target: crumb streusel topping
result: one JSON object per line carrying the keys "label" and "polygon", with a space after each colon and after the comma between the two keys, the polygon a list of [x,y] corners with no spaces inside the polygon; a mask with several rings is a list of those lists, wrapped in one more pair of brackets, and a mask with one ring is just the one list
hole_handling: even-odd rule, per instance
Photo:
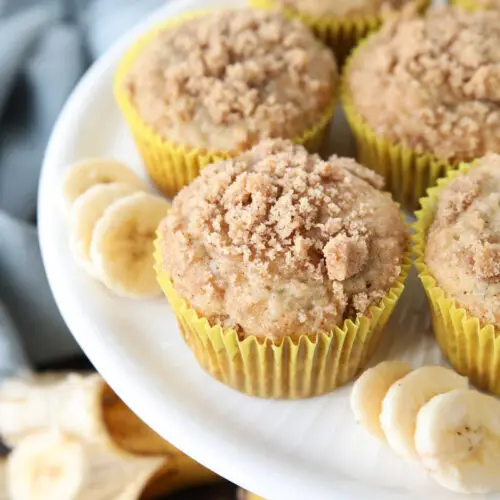
{"label": "crumb streusel topping", "polygon": [[500,149],[500,13],[480,11],[472,13],[449,7],[429,11],[425,17],[398,18],[387,23],[380,33],[373,36],[357,54],[347,78],[355,107],[371,127],[380,135],[394,142],[400,142],[411,149],[451,160],[470,160]]}
{"label": "crumb streusel topping", "polygon": [[485,323],[493,323],[500,327],[500,156],[491,154],[485,157],[465,175],[461,175],[452,181],[441,193],[434,221],[428,233],[425,258],[428,268],[440,286],[452,297]]}
{"label": "crumb streusel topping", "polygon": [[334,57],[299,21],[287,19],[278,13],[245,9],[222,11],[185,21],[174,27],[161,31],[139,56],[124,83],[133,103],[142,119],[163,137],[179,144],[221,151],[232,151],[248,148],[263,138],[274,137],[297,138],[318,122],[332,102],[338,77]]}
{"label": "crumb streusel topping", "polygon": [[177,291],[189,304],[212,323],[234,328],[243,335],[277,337],[328,330],[348,319],[364,314],[370,305],[380,300],[395,282],[400,273],[408,235],[398,208],[389,195],[377,189],[383,182],[378,175],[345,158],[332,157],[326,162],[289,141],[265,141],[234,159],[213,164],[203,169],[201,175],[175,197],[170,214],[161,225],[165,240],[163,251],[165,269],[170,275]]}
{"label": "crumb streusel topping", "polygon": [[314,17],[320,18],[323,17],[356,18],[371,17],[379,15],[386,9],[395,9],[403,7],[404,5],[412,2],[414,0],[277,0],[277,3],[286,8],[289,8],[300,12],[304,12]]}

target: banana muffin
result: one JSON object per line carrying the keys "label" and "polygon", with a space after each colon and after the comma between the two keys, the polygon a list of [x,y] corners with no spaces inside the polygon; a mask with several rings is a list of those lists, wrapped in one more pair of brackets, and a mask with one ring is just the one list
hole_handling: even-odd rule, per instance
{"label": "banana muffin", "polygon": [[428,232],[425,250],[425,263],[440,287],[461,306],[465,308],[483,324],[492,324],[500,328],[500,156],[491,154],[483,158],[464,175],[460,175],[449,183],[440,193],[434,220]]}
{"label": "banana muffin", "polygon": [[345,77],[347,93],[355,110],[378,137],[400,145],[419,154],[428,154],[450,163],[478,158],[489,152],[500,152],[500,13],[479,11],[470,13],[452,6],[428,11],[424,17],[400,17],[387,23],[381,31],[371,37],[354,55]]}
{"label": "banana muffin", "polygon": [[216,163],[203,169],[201,175],[175,197],[171,211],[160,227],[162,264],[178,294],[212,325],[218,325],[236,330],[241,337],[254,336],[274,339],[331,330],[349,318],[353,319],[368,313],[368,308],[382,299],[400,276],[408,236],[398,208],[388,194],[382,192],[382,178],[350,159],[333,157],[326,161],[290,141],[276,140],[263,142],[236,158]]}
{"label": "banana muffin", "polygon": [[294,139],[302,137],[306,131],[318,125],[332,105],[338,78],[336,64],[332,55],[300,22],[288,19],[278,13],[247,9],[218,11],[186,20],[160,30],[139,53],[123,82],[126,92],[141,120],[163,139],[181,146],[221,152],[232,152],[246,149],[263,138],[278,137]]}

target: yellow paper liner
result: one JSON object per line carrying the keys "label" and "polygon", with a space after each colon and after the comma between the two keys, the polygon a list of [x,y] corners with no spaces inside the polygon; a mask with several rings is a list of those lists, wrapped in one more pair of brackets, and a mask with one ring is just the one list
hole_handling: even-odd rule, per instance
{"label": "yellow paper liner", "polygon": [[451,163],[429,154],[418,153],[399,144],[393,143],[377,135],[375,131],[367,124],[356,108],[351,94],[348,82],[348,76],[354,60],[359,50],[363,49],[364,42],[362,42],[349,58],[344,71],[341,86],[341,99],[345,114],[356,141],[356,155],[359,162],[382,175],[385,180],[385,188],[391,192],[395,200],[399,202],[406,210],[412,211],[418,208],[419,199],[425,195],[428,188],[434,186],[438,178],[444,176],[449,170],[457,167],[458,163]]}
{"label": "yellow paper liner", "polygon": [[[250,4],[255,7],[275,10],[279,9],[287,16],[293,18],[298,18],[311,29],[320,40],[332,49],[341,68],[351,51],[357,44],[371,32],[377,30],[381,25],[384,19],[380,16],[355,17],[344,19],[340,18],[328,17],[317,18],[305,12],[301,12],[291,8],[281,7],[276,0],[250,0]],[[416,0],[419,12],[424,12],[430,4],[430,0]]]}
{"label": "yellow paper liner", "polygon": [[163,236],[159,231],[155,246],[155,266],[158,281],[172,308],[186,343],[192,350],[199,364],[215,379],[245,394],[266,398],[295,399],[317,396],[329,392],[352,379],[364,368],[379,343],[382,332],[404,288],[404,283],[411,265],[411,253],[406,251],[401,272],[395,284],[378,304],[369,308],[368,314],[355,320],[346,320],[341,328],[337,326],[329,332],[306,335],[287,336],[279,340],[249,336],[241,339],[235,330],[216,325],[212,327],[206,318],[202,317],[177,293],[167,272],[163,269],[161,248],[164,243]]}
{"label": "yellow paper liner", "polygon": [[[118,66],[114,79],[114,94],[120,109],[130,129],[150,177],[156,186],[167,196],[173,196],[183,187],[191,182],[199,173],[202,168],[208,164],[236,155],[242,151],[213,151],[180,145],[163,138],[141,119],[124,87],[126,76],[142,51],[160,31],[170,28],[181,23],[186,20],[206,14],[211,11],[199,11],[178,16],[156,26],[136,41],[125,53]],[[332,101],[316,124],[298,137],[291,139],[296,143],[304,145],[311,152],[318,152],[322,145],[330,124],[338,99],[338,91],[332,97]]]}
{"label": "yellow paper liner", "polygon": [[473,384],[500,396],[500,331],[491,324],[482,324],[478,318],[462,307],[439,286],[427,267],[425,260],[426,235],[433,221],[435,212],[441,191],[453,179],[459,175],[468,171],[474,164],[462,164],[458,170],[450,171],[446,177],[439,180],[436,187],[429,189],[427,197],[421,200],[422,209],[416,213],[417,220],[414,226],[413,242],[416,266],[430,305],[434,334],[443,353],[457,372],[468,377]]}

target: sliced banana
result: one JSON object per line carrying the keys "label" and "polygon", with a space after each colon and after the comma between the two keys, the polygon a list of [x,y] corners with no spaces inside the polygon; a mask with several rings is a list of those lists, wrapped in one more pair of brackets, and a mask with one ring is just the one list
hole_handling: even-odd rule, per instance
{"label": "sliced banana", "polygon": [[380,415],[382,407],[382,402],[390,387],[398,380],[405,376],[411,371],[411,367],[407,364],[399,361],[387,361],[381,363],[374,367],[365,371],[357,380],[354,384],[351,394],[350,402],[356,421],[362,425],[372,434],[380,439],[385,440],[385,435],[380,424]]}
{"label": "sliced banana", "polygon": [[131,184],[112,183],[114,184],[100,184],[93,186],[76,199],[71,210],[70,247],[75,260],[92,276],[97,277],[97,273],[92,262],[90,255],[90,247],[93,231],[96,224],[110,205],[119,199],[138,191],[138,187]]}
{"label": "sliced banana", "polygon": [[[194,486],[214,482],[221,479],[164,440],[144,423],[126,406],[97,374],[74,374],[50,374],[11,379],[4,382],[0,389],[0,433],[3,440],[11,447],[19,445],[31,436],[53,430],[108,451],[112,454],[118,452],[131,456],[165,456],[169,459],[146,484],[140,483],[141,487],[152,496],[169,493],[185,487]],[[0,500],[2,500],[2,484],[0,475]]]}
{"label": "sliced banana", "polygon": [[159,197],[144,193],[136,193],[113,203],[105,212],[94,228],[91,246],[91,257],[100,278],[106,286],[119,295],[132,298],[144,298],[153,297],[159,294],[160,290],[154,269],[154,242],[158,225],[168,211],[169,205],[167,201]]}
{"label": "sliced banana", "polygon": [[93,186],[100,184],[120,183],[127,184],[134,186],[139,190],[147,189],[144,184],[130,169],[120,162],[110,159],[89,159],[70,166],[66,171],[63,178],[62,187],[62,195],[65,208],[68,212],[77,198]]}
{"label": "sliced banana", "polygon": [[457,389],[465,389],[469,386],[467,379],[450,370],[440,366],[427,366],[415,370],[402,378],[390,387],[382,403],[382,411],[380,415],[380,422],[388,443],[395,453],[402,457],[410,460],[418,458],[415,447],[414,438],[417,414],[422,406],[435,396]]}
{"label": "sliced banana", "polygon": [[9,456],[7,470],[9,489],[12,500],[107,500],[111,499],[130,500],[137,500],[148,481],[163,465],[167,459],[163,457],[145,458],[126,455],[58,433],[51,432],[33,435],[24,439]]}
{"label": "sliced banana", "polygon": [[147,455],[173,455],[181,453],[142,422],[115,394],[98,374],[85,374],[71,373],[63,374],[32,375],[5,380],[0,387],[0,435],[3,442],[12,448],[19,444],[26,436],[50,430],[56,430],[92,442],[120,449],[132,454]]}
{"label": "sliced banana", "polygon": [[28,376],[23,378],[7,379],[0,388],[0,434],[4,443],[13,448],[29,435],[50,429],[55,429],[90,440],[107,440],[103,422],[101,398],[105,385],[101,377],[97,374],[84,375],[74,374],[67,376],[51,374],[43,376]]}
{"label": "sliced banana", "polygon": [[415,439],[416,448],[423,464],[437,482],[447,489],[460,493],[484,494],[500,490],[500,402],[496,399],[472,390],[460,389],[436,396],[423,406],[417,416]]}

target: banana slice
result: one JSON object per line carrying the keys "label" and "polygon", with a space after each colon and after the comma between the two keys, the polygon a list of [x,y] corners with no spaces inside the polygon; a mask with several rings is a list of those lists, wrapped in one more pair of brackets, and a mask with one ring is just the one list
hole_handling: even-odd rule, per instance
{"label": "banana slice", "polygon": [[365,371],[357,380],[354,384],[352,389],[350,401],[351,407],[357,422],[364,426],[369,432],[380,439],[385,440],[385,435],[380,424],[380,415],[382,407],[382,402],[391,385],[406,375],[411,371],[411,367],[405,363],[398,361],[387,361],[381,363],[374,367]]}
{"label": "banana slice", "polygon": [[15,447],[27,436],[53,429],[89,441],[120,449],[132,454],[147,455],[173,455],[181,453],[142,422],[116,395],[98,374],[72,374],[49,374],[20,377],[6,380],[0,387],[0,435],[4,443],[11,448]]}
{"label": "banana slice", "polygon": [[153,254],[156,231],[160,222],[167,213],[169,205],[167,201],[159,197],[144,193],[136,193],[113,203],[105,212],[103,216],[95,226],[91,244],[91,257],[99,276],[103,283],[120,296],[135,298],[143,298],[154,297],[160,293],[160,289],[156,279]]}
{"label": "banana slice", "polygon": [[107,439],[103,424],[101,398],[105,385],[101,377],[97,374],[84,375],[74,374],[67,376],[49,374],[44,376],[31,376],[6,380],[0,388],[0,434],[4,443],[11,447],[18,445],[26,436],[50,429],[57,429],[76,436],[91,440],[103,440]]}
{"label": "banana slice", "polygon": [[9,489],[12,500],[137,500],[148,481],[163,465],[166,461],[165,457],[142,458],[125,455],[57,433],[41,433],[25,438],[9,456],[7,470]]}
{"label": "banana slice", "polygon": [[390,387],[382,403],[382,411],[380,415],[380,422],[388,443],[397,455],[410,460],[418,458],[415,447],[414,439],[416,420],[418,412],[422,406],[435,396],[457,389],[467,389],[469,380],[448,369],[440,366],[428,366],[417,369],[405,376]]}
{"label": "banana slice", "polygon": [[440,485],[455,492],[482,494],[500,490],[500,402],[496,399],[472,390],[460,389],[436,396],[423,406],[417,416],[415,439],[416,448],[423,464]]}
{"label": "banana slice", "polygon": [[[119,452],[131,456],[167,456],[168,460],[151,478],[146,484],[141,483],[144,493],[151,496],[169,493],[187,487],[210,483],[220,480],[218,476],[202,466],[164,440],[144,423],[126,406],[97,374],[46,374],[6,380],[0,388],[0,433],[3,440],[11,447],[15,447],[31,436],[53,430],[107,450],[111,453]],[[0,500],[2,500],[2,484],[0,475]]]}
{"label": "banana slice", "polygon": [[120,162],[109,159],[89,159],[70,166],[65,173],[62,184],[62,195],[65,208],[69,212],[75,200],[90,188],[98,184],[120,183],[127,184],[134,186],[139,190],[145,190],[146,186],[130,169]]}
{"label": "banana slice", "polygon": [[132,194],[138,191],[137,185],[114,183],[112,184],[99,184],[92,187],[76,199],[71,210],[70,247],[75,260],[92,276],[97,277],[97,273],[93,265],[90,255],[90,247],[92,235],[95,226],[106,210],[111,204],[119,199]]}

